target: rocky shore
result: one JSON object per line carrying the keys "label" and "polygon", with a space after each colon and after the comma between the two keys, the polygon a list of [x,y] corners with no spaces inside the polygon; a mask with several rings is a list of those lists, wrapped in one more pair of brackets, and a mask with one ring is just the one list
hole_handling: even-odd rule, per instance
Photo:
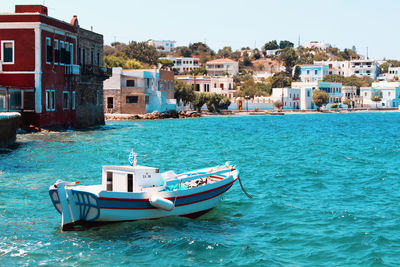
{"label": "rocky shore", "polygon": [[201,114],[195,111],[171,111],[163,113],[159,113],[158,111],[155,111],[151,113],[141,114],[118,114],[106,113],[105,115],[105,119],[108,120],[155,120],[159,119],[176,118],[197,118],[201,116]]}

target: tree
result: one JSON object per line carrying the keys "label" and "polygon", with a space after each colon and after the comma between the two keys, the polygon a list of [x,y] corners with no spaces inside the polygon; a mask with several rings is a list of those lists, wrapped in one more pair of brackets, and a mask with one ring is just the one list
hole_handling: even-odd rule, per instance
{"label": "tree", "polygon": [[143,65],[138,60],[134,59],[129,59],[127,60],[126,61],[124,67],[126,69],[142,69],[143,67]]}
{"label": "tree", "polygon": [[274,50],[279,48],[279,46],[276,40],[271,40],[273,41],[270,41],[264,45],[264,50]]}
{"label": "tree", "polygon": [[192,50],[185,46],[179,46],[181,47],[176,47],[175,50],[179,56],[184,57],[191,57],[192,51]]}
{"label": "tree", "polygon": [[329,94],[326,92],[322,90],[317,89],[312,92],[312,98],[314,103],[318,108],[316,109],[320,110],[320,108],[328,103],[329,103]]}
{"label": "tree", "polygon": [[194,101],[196,96],[195,93],[190,86],[183,81],[177,80],[175,80],[174,83],[174,91],[175,89],[174,98],[177,100],[178,104],[181,100],[185,106],[186,105]]}
{"label": "tree", "polygon": [[379,68],[378,72],[381,73],[388,73],[388,70],[390,66],[390,63],[386,62],[382,63],[380,66],[379,64]]}
{"label": "tree", "polygon": [[201,107],[206,103],[208,99],[208,95],[204,93],[196,93],[195,99],[192,102],[193,107],[196,111],[201,112]]}
{"label": "tree", "polygon": [[296,64],[297,56],[295,51],[294,48],[290,47],[287,47],[282,50],[281,49],[281,54],[279,55],[280,61],[281,59],[284,63],[285,68],[288,73],[291,73],[292,69],[292,67]]}
{"label": "tree", "polygon": [[127,59],[127,57],[123,55],[117,55],[118,54],[111,56],[104,56],[103,60],[104,62],[104,66],[107,67],[111,68],[114,67],[120,67],[124,69],[142,69],[143,67],[143,65],[138,61],[134,59]]}
{"label": "tree", "polygon": [[254,55],[254,59],[256,60],[260,59],[261,56],[259,52],[257,51]]}
{"label": "tree", "polygon": [[215,93],[213,93],[209,95],[209,96],[206,103],[207,107],[207,109],[211,112],[218,112],[222,109],[226,109],[229,107],[230,103],[230,102],[229,98],[223,97],[222,95]]}
{"label": "tree", "polygon": [[246,66],[252,66],[252,63],[249,57],[248,56],[247,52],[244,53],[243,61],[243,65]]}
{"label": "tree", "polygon": [[280,101],[282,100],[277,100],[273,102],[274,107],[279,110],[281,110],[283,106],[282,102]]}
{"label": "tree", "polygon": [[197,42],[189,45],[189,48],[192,52],[192,54],[197,55],[205,54],[209,54],[214,56],[215,54],[215,52],[209,47],[204,43],[200,42]]}
{"label": "tree", "polygon": [[300,66],[296,66],[295,69],[293,77],[293,81],[300,81],[300,78],[301,70]]}
{"label": "tree", "polygon": [[155,65],[159,56],[159,54],[154,46],[147,44],[147,42],[141,42],[131,41],[128,45],[123,48],[122,51],[129,59],[135,59],[141,62],[143,62],[151,65]]}
{"label": "tree", "polygon": [[161,69],[163,69],[167,67],[171,67],[170,68],[174,66],[174,61],[167,59],[158,59],[157,63],[158,62],[161,66]]}
{"label": "tree", "polygon": [[219,58],[227,58],[231,57],[232,53],[232,48],[230,46],[226,46],[224,47],[218,51],[217,56]]}
{"label": "tree", "polygon": [[205,75],[207,74],[207,70],[204,68],[196,68],[198,69],[194,69],[190,71],[189,72],[190,75]]}
{"label": "tree", "polygon": [[349,107],[350,107],[352,102],[351,99],[347,98],[346,99],[342,101],[342,103],[348,106]]}
{"label": "tree", "polygon": [[349,76],[350,77],[345,77],[341,75],[328,75],[323,78],[323,81],[330,82],[335,82],[342,83],[342,85],[349,86],[355,86],[359,88],[362,87],[367,87],[372,85],[373,79],[367,76],[359,77],[355,75]]}
{"label": "tree", "polygon": [[249,96],[250,98],[254,98],[254,96],[270,95],[272,91],[271,87],[266,84],[257,82],[258,83],[255,83],[253,78],[248,78],[250,79],[245,80],[240,88],[239,93],[238,91],[238,96],[242,97]]}
{"label": "tree", "polygon": [[281,88],[288,87],[290,86],[292,81],[291,76],[292,75],[287,72],[276,72],[271,78],[269,82],[270,82],[271,88]]}
{"label": "tree", "polygon": [[294,44],[291,42],[287,40],[281,40],[279,44],[279,48],[282,49],[286,48],[287,47],[294,47]]}
{"label": "tree", "polygon": [[380,91],[378,91],[374,93],[371,96],[371,101],[375,102],[376,104],[376,109],[377,107],[377,103],[381,101],[382,99],[382,92]]}

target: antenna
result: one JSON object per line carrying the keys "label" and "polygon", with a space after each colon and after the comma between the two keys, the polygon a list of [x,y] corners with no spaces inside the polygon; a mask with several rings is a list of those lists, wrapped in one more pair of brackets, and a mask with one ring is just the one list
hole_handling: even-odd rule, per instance
{"label": "antenna", "polygon": [[366,55],[367,59],[369,59],[368,54],[368,45],[366,48]]}
{"label": "antenna", "polygon": [[300,34],[298,37],[298,48],[300,45]]}

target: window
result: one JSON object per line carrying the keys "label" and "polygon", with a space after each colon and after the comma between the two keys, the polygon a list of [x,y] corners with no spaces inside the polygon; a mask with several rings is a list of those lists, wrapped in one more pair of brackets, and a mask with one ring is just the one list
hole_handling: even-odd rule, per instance
{"label": "window", "polygon": [[74,53],[73,52],[73,45],[71,42],[70,47],[70,57],[69,64],[74,64],[73,57]]}
{"label": "window", "polygon": [[6,111],[6,91],[4,90],[0,90],[0,111]]}
{"label": "window", "polygon": [[307,90],[307,97],[310,97],[310,90]]}
{"label": "window", "polygon": [[22,95],[21,91],[17,90],[19,91],[9,91],[10,96],[9,97],[9,110],[17,110],[22,109]]}
{"label": "window", "polygon": [[108,108],[112,109],[113,107],[113,97],[107,97],[107,108]]}
{"label": "window", "polygon": [[319,74],[318,73],[318,70],[315,70],[315,75]]}
{"label": "window", "polygon": [[150,89],[150,79],[146,79],[146,84],[148,89]]}
{"label": "window", "polygon": [[134,103],[138,103],[138,96],[126,96],[126,102],[127,104]]}
{"label": "window", "polygon": [[46,111],[54,111],[55,109],[55,91],[53,90],[46,90]]}
{"label": "window", "polygon": [[127,186],[128,190],[126,191],[130,192],[133,192],[133,174],[128,174],[127,177]]}
{"label": "window", "polygon": [[100,90],[97,90],[96,93],[96,105],[98,106],[102,104]]}
{"label": "window", "polygon": [[106,187],[107,191],[113,191],[113,174],[112,172],[108,172],[106,173],[107,177],[107,183]]}
{"label": "window", "polygon": [[100,53],[97,53],[97,66],[100,66]]}
{"label": "window", "polygon": [[58,40],[54,40],[54,64],[57,65],[58,65],[58,64],[60,61],[60,57],[59,42]]}
{"label": "window", "polygon": [[69,109],[70,100],[69,97],[69,92],[64,91],[63,94],[63,109]]}
{"label": "window", "polygon": [[135,85],[135,80],[127,80],[127,87],[134,87]]}
{"label": "window", "polygon": [[73,91],[72,94],[72,99],[71,97],[72,103],[72,110],[75,110],[75,100],[76,94],[75,96],[75,91]]}
{"label": "window", "polygon": [[200,91],[200,84],[196,84],[196,89],[194,90],[199,91]]}
{"label": "window", "polygon": [[222,83],[221,82],[220,87],[223,91],[224,89],[224,84]]}
{"label": "window", "polygon": [[64,63],[67,64],[71,64],[70,60],[71,58],[70,54],[70,50],[69,47],[70,49],[69,43],[66,42],[65,45],[65,58]]}
{"label": "window", "polygon": [[367,92],[365,92],[364,96],[367,96]]}
{"label": "window", "polygon": [[149,96],[146,95],[145,98],[145,104],[149,104]]}
{"label": "window", "polygon": [[53,60],[53,47],[52,45],[51,38],[47,37],[46,38],[46,64],[51,64]]}
{"label": "window", "polygon": [[6,64],[14,64],[14,41],[1,41],[1,58],[3,63]]}
{"label": "window", "polygon": [[310,70],[307,70],[307,75],[311,74],[310,73]]}
{"label": "window", "polygon": [[388,92],[388,96],[392,95],[391,94],[391,92]]}
{"label": "window", "polygon": [[66,52],[65,48],[65,44],[64,41],[60,41],[60,65],[64,65],[66,57],[65,56]]}

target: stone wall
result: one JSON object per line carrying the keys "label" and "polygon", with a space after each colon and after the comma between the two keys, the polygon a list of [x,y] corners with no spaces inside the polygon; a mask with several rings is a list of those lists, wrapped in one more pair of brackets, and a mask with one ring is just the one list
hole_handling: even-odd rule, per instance
{"label": "stone wall", "polygon": [[19,124],[21,115],[19,113],[13,112],[9,112],[11,113],[0,113],[0,147],[8,147],[14,144],[16,140],[16,131],[19,127]]}
{"label": "stone wall", "polygon": [[[123,88],[120,90],[116,89],[112,89],[104,90],[104,113],[113,113],[136,114],[145,114],[146,110],[145,97],[145,93],[138,88],[134,88],[128,87],[130,88]],[[129,96],[138,96],[138,103],[127,103],[126,98]],[[111,108],[108,103],[108,98],[113,97],[113,103]]]}

